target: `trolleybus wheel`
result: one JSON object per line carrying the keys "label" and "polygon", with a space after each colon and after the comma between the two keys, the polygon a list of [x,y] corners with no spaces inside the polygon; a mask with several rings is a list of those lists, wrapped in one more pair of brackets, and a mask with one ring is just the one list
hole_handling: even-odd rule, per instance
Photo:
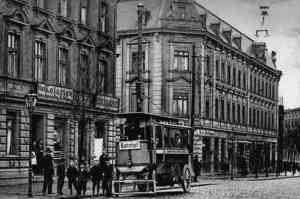
{"label": "trolleybus wheel", "polygon": [[183,169],[182,183],[182,187],[184,192],[190,192],[191,188],[191,184],[192,178],[190,170],[188,166],[186,164]]}

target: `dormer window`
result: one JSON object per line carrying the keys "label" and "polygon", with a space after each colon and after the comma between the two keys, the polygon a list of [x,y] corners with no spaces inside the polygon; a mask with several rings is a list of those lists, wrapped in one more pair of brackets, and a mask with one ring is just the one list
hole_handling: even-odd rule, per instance
{"label": "dormer window", "polygon": [[59,12],[61,16],[66,17],[67,17],[67,0],[59,0]]}

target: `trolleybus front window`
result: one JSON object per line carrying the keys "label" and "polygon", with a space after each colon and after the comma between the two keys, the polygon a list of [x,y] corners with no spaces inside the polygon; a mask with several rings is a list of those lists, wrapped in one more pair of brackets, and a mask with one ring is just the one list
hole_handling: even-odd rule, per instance
{"label": "trolleybus front window", "polygon": [[122,140],[148,140],[151,132],[151,127],[146,125],[144,122],[138,121],[128,121],[123,125],[122,132]]}

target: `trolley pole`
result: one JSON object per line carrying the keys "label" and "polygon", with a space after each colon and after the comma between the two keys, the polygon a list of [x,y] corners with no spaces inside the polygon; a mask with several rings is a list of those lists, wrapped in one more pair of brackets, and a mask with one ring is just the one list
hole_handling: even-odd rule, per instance
{"label": "trolley pole", "polygon": [[143,28],[143,19],[144,9],[144,5],[140,3],[139,5],[138,3],[138,12],[137,10],[138,16],[138,62],[137,71],[136,90],[137,108],[137,112],[142,112],[143,100],[141,90],[142,83],[141,76],[141,72],[143,65],[143,51],[142,46]]}

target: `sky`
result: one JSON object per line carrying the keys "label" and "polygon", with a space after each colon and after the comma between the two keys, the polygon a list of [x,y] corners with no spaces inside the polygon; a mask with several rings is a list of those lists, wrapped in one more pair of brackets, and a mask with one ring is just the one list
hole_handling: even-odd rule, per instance
{"label": "sky", "polygon": [[196,0],[202,5],[229,23],[233,26],[253,39],[256,39],[255,32],[260,26],[261,20],[259,6],[264,5],[270,6],[269,15],[265,20],[265,24],[270,32],[270,36],[265,39],[269,53],[273,50],[277,52],[277,68],[283,72],[283,76],[281,78],[279,88],[279,95],[283,97],[285,108],[291,108],[300,107],[300,0]]}

